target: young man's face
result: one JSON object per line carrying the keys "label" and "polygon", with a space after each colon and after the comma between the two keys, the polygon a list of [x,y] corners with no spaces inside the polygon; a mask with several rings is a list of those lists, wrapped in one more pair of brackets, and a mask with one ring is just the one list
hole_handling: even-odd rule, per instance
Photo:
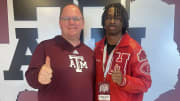
{"label": "young man's face", "polygon": [[114,7],[110,7],[112,8],[109,8],[108,13],[105,18],[105,26],[104,27],[106,31],[106,34],[111,35],[113,35],[122,34],[122,26],[123,24],[121,18],[122,20],[121,16],[116,16],[115,12],[116,12]]}
{"label": "young man's face", "polygon": [[80,38],[80,34],[82,29],[83,29],[84,25],[84,22],[83,17],[79,9],[80,8],[75,7],[77,6],[71,5],[69,5],[65,7],[62,12],[60,19],[60,26],[62,31],[62,35],[69,38]]}

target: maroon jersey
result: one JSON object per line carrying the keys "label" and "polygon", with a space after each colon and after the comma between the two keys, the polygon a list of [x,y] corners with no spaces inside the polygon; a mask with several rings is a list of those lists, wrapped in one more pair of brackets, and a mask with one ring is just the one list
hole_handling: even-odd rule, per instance
{"label": "maroon jersey", "polygon": [[[93,51],[82,43],[76,47],[74,47],[69,43],[61,36],[58,36],[53,39],[47,40],[40,43],[33,54],[29,67],[26,73],[26,78],[29,84],[34,88],[38,89],[38,101],[92,101],[94,100],[94,96],[95,73],[95,69],[94,56]],[[38,74],[42,65],[45,64],[45,60],[46,56],[49,56],[51,60],[51,66],[53,70],[53,74],[52,81],[50,84],[46,85],[41,85],[38,81]]]}

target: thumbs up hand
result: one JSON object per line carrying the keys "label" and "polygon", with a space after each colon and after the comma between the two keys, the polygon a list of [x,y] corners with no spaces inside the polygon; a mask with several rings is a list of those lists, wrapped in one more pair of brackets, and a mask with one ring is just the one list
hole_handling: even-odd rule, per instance
{"label": "thumbs up hand", "polygon": [[111,76],[113,82],[118,84],[119,86],[121,84],[122,80],[122,75],[121,71],[114,71]]}
{"label": "thumbs up hand", "polygon": [[50,58],[51,57],[47,56],[45,62],[46,63],[42,66],[38,75],[38,79],[39,83],[44,85],[49,84],[51,83],[52,73],[53,73],[50,62]]}

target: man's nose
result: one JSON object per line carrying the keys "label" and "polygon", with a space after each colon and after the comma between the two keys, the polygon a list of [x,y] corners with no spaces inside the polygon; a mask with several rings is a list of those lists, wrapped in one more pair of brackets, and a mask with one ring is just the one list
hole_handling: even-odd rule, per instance
{"label": "man's nose", "polygon": [[115,23],[115,22],[114,18],[111,18],[110,21],[111,23]]}
{"label": "man's nose", "polygon": [[68,22],[70,23],[68,24],[74,24],[75,22],[71,17]]}

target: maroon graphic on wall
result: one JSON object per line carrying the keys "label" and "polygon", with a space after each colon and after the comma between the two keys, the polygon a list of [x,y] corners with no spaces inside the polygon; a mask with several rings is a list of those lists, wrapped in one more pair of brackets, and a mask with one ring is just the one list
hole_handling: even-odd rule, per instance
{"label": "maroon graphic on wall", "polygon": [[3,43],[9,43],[9,39],[8,26],[8,21],[7,6],[7,0],[0,0],[0,44]]}

